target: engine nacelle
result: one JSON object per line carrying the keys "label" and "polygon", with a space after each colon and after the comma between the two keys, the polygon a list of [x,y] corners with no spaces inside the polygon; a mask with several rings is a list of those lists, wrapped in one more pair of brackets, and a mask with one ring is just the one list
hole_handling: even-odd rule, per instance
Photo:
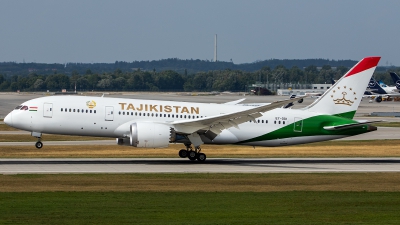
{"label": "engine nacelle", "polygon": [[167,125],[149,122],[138,122],[130,124],[130,145],[135,147],[152,148],[160,148],[167,147],[171,140],[175,138],[171,136],[175,133],[171,127]]}
{"label": "engine nacelle", "polygon": [[379,96],[375,98],[375,101],[379,103],[382,101],[382,97],[380,96]]}

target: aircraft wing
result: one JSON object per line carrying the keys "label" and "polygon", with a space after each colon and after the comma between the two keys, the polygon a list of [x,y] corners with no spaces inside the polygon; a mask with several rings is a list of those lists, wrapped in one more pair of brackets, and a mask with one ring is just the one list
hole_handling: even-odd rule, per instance
{"label": "aircraft wing", "polygon": [[247,98],[242,98],[244,99],[241,99],[229,102],[224,103],[222,104],[229,105],[235,105],[245,100]]}
{"label": "aircraft wing", "polygon": [[379,122],[383,122],[383,120],[378,120],[380,121],[363,121],[356,123],[348,124],[333,126],[324,126],[323,128],[326,130],[341,130],[350,128],[360,126],[367,124],[375,123]]}
{"label": "aircraft wing", "polygon": [[194,119],[185,121],[181,121],[171,122],[170,124],[174,126],[176,133],[190,134],[201,130],[206,131],[211,131],[215,136],[220,133],[225,129],[232,127],[235,127],[239,129],[238,125],[251,120],[256,122],[255,119],[262,116],[261,112],[264,112],[287,105],[287,104],[303,98],[305,97],[299,97],[286,100],[278,101],[248,109],[243,110],[224,114],[207,117],[198,119]]}

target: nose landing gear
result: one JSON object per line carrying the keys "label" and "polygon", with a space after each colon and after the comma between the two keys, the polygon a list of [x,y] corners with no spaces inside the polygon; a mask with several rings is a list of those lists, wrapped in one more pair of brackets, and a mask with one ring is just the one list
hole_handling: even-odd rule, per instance
{"label": "nose landing gear", "polygon": [[39,140],[41,139],[39,137],[38,140],[35,144],[35,147],[39,149],[43,147],[43,143]]}
{"label": "nose landing gear", "polygon": [[43,147],[43,143],[41,142],[41,138],[42,134],[37,132],[31,132],[31,136],[35,137],[37,138],[37,142],[35,143],[35,147],[39,149]]}

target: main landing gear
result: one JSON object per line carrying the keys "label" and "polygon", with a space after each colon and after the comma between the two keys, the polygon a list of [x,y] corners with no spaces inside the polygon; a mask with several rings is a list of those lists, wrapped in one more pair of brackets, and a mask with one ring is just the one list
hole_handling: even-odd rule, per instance
{"label": "main landing gear", "polygon": [[185,144],[186,147],[186,151],[185,149],[181,149],[179,152],[179,156],[182,158],[189,158],[189,160],[193,161],[197,160],[199,162],[204,162],[206,159],[206,154],[202,153],[201,154],[201,150],[200,146],[194,148],[196,149],[193,149],[191,145],[192,144]]}

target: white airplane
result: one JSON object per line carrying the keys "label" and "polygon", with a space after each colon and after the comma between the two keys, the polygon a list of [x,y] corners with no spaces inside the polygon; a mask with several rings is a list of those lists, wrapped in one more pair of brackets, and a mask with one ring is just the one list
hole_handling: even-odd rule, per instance
{"label": "white airplane", "polygon": [[301,109],[294,109],[281,107],[302,98],[291,99],[265,104],[238,104],[241,100],[234,101],[227,104],[212,104],[181,102],[81,96],[54,96],[37,98],[25,102],[17,107],[5,117],[4,122],[8,125],[18,129],[30,131],[32,136],[37,137],[36,148],[42,148],[41,138],[43,133],[51,134],[80,135],[116,138],[116,144],[147,148],[159,148],[166,147],[171,143],[183,143],[187,148],[179,151],[179,156],[202,162],[206,160],[206,155],[201,150],[201,144],[233,144],[255,146],[282,146],[299,144],[336,139],[373,131],[378,128],[368,124],[377,121],[357,121],[353,119],[367,85],[381,57],[368,57],[363,59],[351,69],[327,91],[319,98],[310,105]]}
{"label": "white airplane", "polygon": [[382,85],[376,81],[372,76],[368,84],[368,89],[364,92],[369,93],[365,95],[362,97],[369,98],[374,98],[376,102],[380,103],[384,98],[388,99],[392,97],[400,97],[400,94],[398,89],[394,86],[387,86],[386,84],[382,84]]}

